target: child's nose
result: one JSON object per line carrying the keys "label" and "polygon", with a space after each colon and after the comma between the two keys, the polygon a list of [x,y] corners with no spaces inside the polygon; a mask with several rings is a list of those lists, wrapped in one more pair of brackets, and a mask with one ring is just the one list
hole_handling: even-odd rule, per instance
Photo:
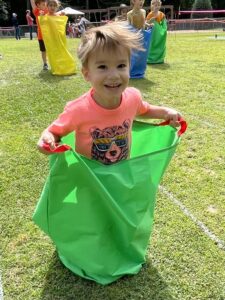
{"label": "child's nose", "polygon": [[117,69],[111,69],[109,72],[108,76],[111,78],[118,78],[119,77],[119,73],[118,73]]}

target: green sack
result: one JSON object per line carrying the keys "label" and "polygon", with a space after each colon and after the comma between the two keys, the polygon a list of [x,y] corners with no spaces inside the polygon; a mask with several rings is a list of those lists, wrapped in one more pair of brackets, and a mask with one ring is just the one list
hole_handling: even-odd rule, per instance
{"label": "green sack", "polygon": [[166,49],[167,29],[167,23],[165,19],[164,19],[159,23],[156,21],[154,21],[154,25],[152,29],[152,35],[149,48],[148,53],[147,63],[150,64],[164,63],[164,59],[166,54]]}
{"label": "green sack", "polygon": [[[53,154],[50,158],[50,172],[33,217],[34,222],[50,237],[56,246],[60,258],[64,265],[76,274],[82,277],[93,280],[101,284],[108,284],[127,274],[136,274],[141,268],[145,260],[145,256],[152,228],[156,193],[159,182],[166,168],[174,153],[180,139],[175,128],[168,126],[155,126],[144,123],[134,122],[132,133],[132,143],[131,158],[112,165],[104,165],[98,162],[81,156],[72,150],[59,154]],[[71,134],[63,138],[63,142],[74,147],[74,135]]]}

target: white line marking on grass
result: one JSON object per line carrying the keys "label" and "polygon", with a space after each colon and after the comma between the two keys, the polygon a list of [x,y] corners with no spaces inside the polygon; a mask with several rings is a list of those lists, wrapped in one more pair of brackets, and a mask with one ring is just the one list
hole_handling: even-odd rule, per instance
{"label": "white line marking on grass", "polygon": [[3,300],[3,290],[1,278],[1,273],[0,275],[0,300]]}
{"label": "white line marking on grass", "polygon": [[215,242],[219,248],[225,250],[225,241],[219,239],[214,233],[209,230],[207,226],[196,218],[180,201],[175,198],[173,194],[165,189],[164,187],[160,186],[159,189],[161,191],[175,204],[181,209],[184,214],[188,217],[205,233],[211,240]]}

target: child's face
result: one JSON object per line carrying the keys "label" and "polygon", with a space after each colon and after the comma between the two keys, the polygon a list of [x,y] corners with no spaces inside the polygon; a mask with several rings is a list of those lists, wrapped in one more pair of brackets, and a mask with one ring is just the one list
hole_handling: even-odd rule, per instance
{"label": "child's face", "polygon": [[129,71],[130,67],[129,60],[129,55],[128,50],[126,50],[120,46],[115,50],[104,50],[100,49],[96,51],[89,56],[87,67],[84,67],[82,71],[85,79],[90,82],[95,91],[93,96],[96,102],[105,107],[109,108],[113,105],[120,104],[121,97],[122,93],[128,85],[129,81]]}
{"label": "child's face", "polygon": [[127,8],[123,8],[121,11],[121,15],[126,16],[127,14]]}
{"label": "child's face", "polygon": [[144,4],[144,0],[133,0],[133,8],[137,9],[141,9],[142,8]]}
{"label": "child's face", "polygon": [[43,1],[39,3],[38,2],[37,6],[39,9],[44,10],[46,9],[46,3],[47,2]]}
{"label": "child's face", "polygon": [[159,2],[155,1],[156,2],[152,2],[151,5],[151,10],[154,11],[158,11],[160,9],[161,5]]}
{"label": "child's face", "polygon": [[49,2],[49,4],[47,6],[48,10],[50,15],[56,13],[58,8],[58,6],[56,2],[52,1],[53,2]]}

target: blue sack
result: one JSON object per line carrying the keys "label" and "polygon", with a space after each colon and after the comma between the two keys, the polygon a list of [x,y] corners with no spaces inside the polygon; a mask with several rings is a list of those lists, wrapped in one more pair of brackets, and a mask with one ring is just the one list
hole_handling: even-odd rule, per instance
{"label": "blue sack", "polygon": [[[148,51],[150,43],[151,37],[151,29],[149,30],[142,30],[141,32],[143,36],[143,38],[142,45],[145,50],[146,51],[133,51],[131,56],[130,69],[130,78],[144,78],[145,70],[146,70],[147,62]],[[129,26],[129,29],[133,31],[137,31],[137,29],[131,26]]]}

